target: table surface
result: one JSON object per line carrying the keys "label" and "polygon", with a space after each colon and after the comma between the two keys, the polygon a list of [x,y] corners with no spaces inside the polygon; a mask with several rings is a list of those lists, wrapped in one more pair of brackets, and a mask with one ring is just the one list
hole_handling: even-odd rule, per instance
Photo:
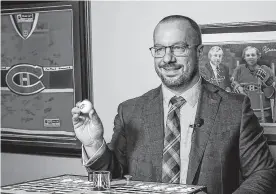
{"label": "table surface", "polygon": [[98,194],[103,193],[107,194],[122,193],[137,193],[141,194],[150,193],[165,193],[163,194],[182,193],[197,193],[201,191],[205,191],[206,187],[202,186],[187,185],[179,184],[171,184],[151,182],[131,181],[127,182],[126,180],[115,180],[111,181],[111,188],[106,191],[93,191],[92,184],[88,180],[88,176],[70,175],[62,175],[60,176],[52,177],[20,183],[1,187],[1,193],[6,194],[22,194],[26,193],[39,194],[62,194],[66,193],[71,194]]}

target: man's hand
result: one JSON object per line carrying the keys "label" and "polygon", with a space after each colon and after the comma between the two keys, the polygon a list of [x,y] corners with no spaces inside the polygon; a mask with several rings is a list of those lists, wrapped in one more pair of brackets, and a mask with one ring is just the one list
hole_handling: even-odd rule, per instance
{"label": "man's hand", "polygon": [[258,68],[255,72],[254,74],[262,81],[263,85],[268,86],[273,86],[273,84],[275,85],[273,78],[273,77],[268,74],[264,69],[260,68]]}
{"label": "man's hand", "polygon": [[230,87],[226,87],[226,89],[224,89],[228,92],[232,92],[231,91]]}
{"label": "man's hand", "polygon": [[264,81],[265,80],[267,75],[266,71],[261,68],[257,68],[259,69],[256,69],[254,73],[256,76],[257,77],[262,81]]}
{"label": "man's hand", "polygon": [[239,86],[238,89],[239,93],[246,95],[246,93],[244,91],[243,87]]}
{"label": "man's hand", "polygon": [[244,91],[243,87],[239,85],[236,85],[234,89],[234,92],[237,93],[243,94],[246,95],[246,93]]}
{"label": "man's hand", "polygon": [[[93,143],[102,142],[103,140],[103,127],[102,123],[95,110],[92,104],[87,100],[83,100],[85,101],[79,102],[77,103],[75,107],[73,107],[71,111],[72,115],[72,120],[76,137],[82,142],[84,146],[92,146],[95,144]],[[85,106],[87,107],[88,104],[88,109],[83,107]]]}

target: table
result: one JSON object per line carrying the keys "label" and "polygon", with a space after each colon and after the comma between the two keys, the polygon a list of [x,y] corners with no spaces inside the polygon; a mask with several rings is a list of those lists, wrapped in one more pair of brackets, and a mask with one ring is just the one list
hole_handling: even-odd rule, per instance
{"label": "table", "polygon": [[202,186],[187,185],[175,184],[170,184],[150,182],[132,181],[127,182],[126,180],[112,180],[110,190],[106,191],[93,191],[92,184],[88,180],[88,176],[70,175],[66,174],[66,175],[57,176],[53,177],[25,182],[1,187],[1,193],[6,194],[22,194],[26,193],[39,194],[66,194],[64,193],[73,194],[102,194],[129,193],[127,194],[134,193],[140,194],[153,193],[159,194],[163,193],[165,194],[180,193],[185,193],[190,194],[206,192],[206,187]]}

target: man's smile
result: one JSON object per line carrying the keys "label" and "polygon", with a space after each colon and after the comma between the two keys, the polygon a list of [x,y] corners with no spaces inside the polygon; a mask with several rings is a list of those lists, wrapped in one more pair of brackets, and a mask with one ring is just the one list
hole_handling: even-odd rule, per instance
{"label": "man's smile", "polygon": [[182,73],[182,70],[183,66],[179,66],[181,65],[177,66],[165,66],[161,67],[161,70],[163,74],[166,74],[164,75],[171,77],[169,76],[174,76],[180,73],[181,71]]}

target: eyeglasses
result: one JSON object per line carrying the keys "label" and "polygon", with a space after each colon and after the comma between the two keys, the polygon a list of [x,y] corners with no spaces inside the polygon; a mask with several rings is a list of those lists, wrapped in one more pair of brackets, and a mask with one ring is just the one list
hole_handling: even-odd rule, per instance
{"label": "eyeglasses", "polygon": [[171,46],[163,46],[153,47],[149,48],[153,57],[157,58],[161,58],[165,56],[166,52],[166,48],[170,48],[170,50],[174,56],[179,57],[189,56],[189,52],[192,47],[195,47],[199,45],[193,45],[191,46],[187,45],[183,46],[173,45]]}

